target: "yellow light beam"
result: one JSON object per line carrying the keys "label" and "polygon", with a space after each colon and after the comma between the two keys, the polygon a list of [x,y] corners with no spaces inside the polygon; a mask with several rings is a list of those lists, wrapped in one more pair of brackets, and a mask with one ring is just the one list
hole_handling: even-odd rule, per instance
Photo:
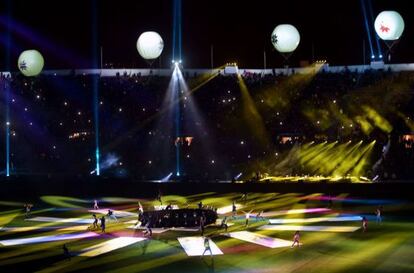
{"label": "yellow light beam", "polygon": [[261,144],[267,146],[269,142],[269,138],[266,130],[264,124],[263,120],[260,114],[257,109],[253,100],[249,93],[249,91],[241,75],[237,73],[238,81],[242,97],[243,111],[244,116],[247,123],[254,136],[259,142]]}

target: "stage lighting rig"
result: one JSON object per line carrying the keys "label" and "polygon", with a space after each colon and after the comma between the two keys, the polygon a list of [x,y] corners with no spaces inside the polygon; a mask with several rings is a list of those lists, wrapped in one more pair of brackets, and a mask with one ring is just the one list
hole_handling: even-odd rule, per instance
{"label": "stage lighting rig", "polygon": [[182,61],[181,59],[179,60],[172,60],[172,67],[173,69],[177,67],[178,68],[182,68]]}

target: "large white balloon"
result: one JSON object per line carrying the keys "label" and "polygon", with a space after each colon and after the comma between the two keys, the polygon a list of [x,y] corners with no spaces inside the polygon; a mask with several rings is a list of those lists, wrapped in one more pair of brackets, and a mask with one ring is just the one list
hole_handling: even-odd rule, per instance
{"label": "large white balloon", "polygon": [[145,32],[140,35],[137,41],[137,49],[139,53],[144,59],[149,60],[155,59],[159,57],[163,51],[164,43],[161,37],[157,32],[149,31]]}
{"label": "large white balloon", "polygon": [[299,44],[300,40],[300,35],[298,31],[293,25],[287,24],[281,24],[276,27],[273,31],[271,35],[271,41],[273,45],[276,49],[277,50],[282,53],[288,53],[292,52],[296,49]]}
{"label": "large white balloon", "polygon": [[44,59],[40,52],[36,50],[27,50],[23,52],[19,55],[18,62],[18,67],[22,74],[26,76],[36,76],[41,73],[42,70],[44,65]]}
{"label": "large white balloon", "polygon": [[404,21],[400,14],[395,11],[382,11],[376,18],[374,24],[375,30],[379,37],[383,40],[387,40],[391,41],[398,40],[401,36],[403,32],[405,26]]}

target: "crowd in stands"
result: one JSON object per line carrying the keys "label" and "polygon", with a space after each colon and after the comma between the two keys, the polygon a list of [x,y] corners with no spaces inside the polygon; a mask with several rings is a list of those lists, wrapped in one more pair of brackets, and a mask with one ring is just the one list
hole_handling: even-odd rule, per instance
{"label": "crowd in stands", "polygon": [[[135,178],[145,180],[161,179],[170,173],[176,173],[178,156],[181,175],[185,177],[196,177],[200,180],[232,180],[237,175],[244,172],[249,165],[260,166],[261,161],[270,157],[277,163],[294,145],[315,141],[336,141],[343,142],[351,140],[377,141],[371,160],[373,165],[381,156],[382,147],[391,139],[391,148],[378,173],[372,173],[370,166],[366,166],[372,177],[377,174],[385,179],[405,179],[414,177],[411,167],[414,162],[412,139],[401,136],[414,134],[413,112],[414,72],[373,71],[369,70],[364,73],[349,71],[338,73],[323,72],[307,75],[246,74],[241,77],[234,75],[219,75],[210,80],[203,80],[203,75],[183,73],[188,86],[188,94],[183,93],[178,107],[168,102],[171,90],[171,77],[130,75],[118,75],[114,77],[100,77],[96,75],[59,76],[51,75],[28,78],[16,74],[9,77],[1,76],[1,120],[5,122],[0,140],[0,153],[5,156],[6,144],[5,133],[9,132],[11,172],[17,175],[52,175],[61,174],[87,176],[95,172],[96,139],[99,139],[100,161],[103,175]],[[249,119],[252,109],[256,109],[266,133],[263,139],[259,139]],[[249,100],[240,89],[242,85],[247,87]],[[6,159],[2,155],[0,163],[4,167]],[[98,92],[98,100],[94,100],[94,91]],[[269,170],[257,169],[262,173]]]}

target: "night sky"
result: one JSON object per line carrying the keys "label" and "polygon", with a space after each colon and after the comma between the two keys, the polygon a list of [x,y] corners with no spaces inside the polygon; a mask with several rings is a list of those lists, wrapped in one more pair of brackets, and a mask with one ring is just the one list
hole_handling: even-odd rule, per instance
{"label": "night sky", "polygon": [[[283,67],[283,58],[274,50],[270,40],[271,33],[275,26],[282,23],[289,23],[295,25],[301,34],[301,42],[297,50],[290,59],[289,64],[298,65],[300,60],[311,60],[313,43],[315,59],[327,59],[331,65],[361,64],[363,60],[363,39],[368,43],[363,17],[360,0],[315,1],[295,0],[283,1],[267,0],[250,1],[230,0],[212,0],[206,1],[182,0],[183,9],[182,14],[183,55],[184,67],[193,68],[210,68],[210,46],[214,44],[214,63],[216,67],[229,61],[238,61],[239,67],[252,68],[263,68],[263,51],[266,50],[268,67]],[[12,37],[14,52],[11,57],[13,69],[20,49],[35,48],[42,52],[46,62],[45,69],[85,67],[85,63],[91,63],[92,41],[92,0],[53,1],[1,0],[0,12],[2,19],[7,13],[6,2],[11,1],[13,20],[35,33],[48,48],[14,33]],[[136,49],[136,40],[142,31],[153,30],[159,32],[164,39],[165,47],[161,59],[162,67],[169,67],[171,59],[172,33],[172,0],[153,0],[149,1],[135,0],[103,0],[98,2],[99,29],[98,44],[103,47],[105,63],[114,63],[116,67],[148,67],[140,57]],[[374,17],[382,10],[397,10],[405,20],[405,30],[399,43],[394,47],[393,62],[414,62],[414,20],[411,15],[411,1],[403,0],[371,0]],[[5,69],[5,31],[4,19],[0,24],[0,68]],[[49,48],[53,46],[66,54],[77,58],[64,58]],[[370,54],[368,44],[365,49],[367,62]],[[386,49],[385,45],[381,42],[382,48]],[[154,66],[160,65],[158,60]],[[371,26],[374,34],[372,19]]]}

